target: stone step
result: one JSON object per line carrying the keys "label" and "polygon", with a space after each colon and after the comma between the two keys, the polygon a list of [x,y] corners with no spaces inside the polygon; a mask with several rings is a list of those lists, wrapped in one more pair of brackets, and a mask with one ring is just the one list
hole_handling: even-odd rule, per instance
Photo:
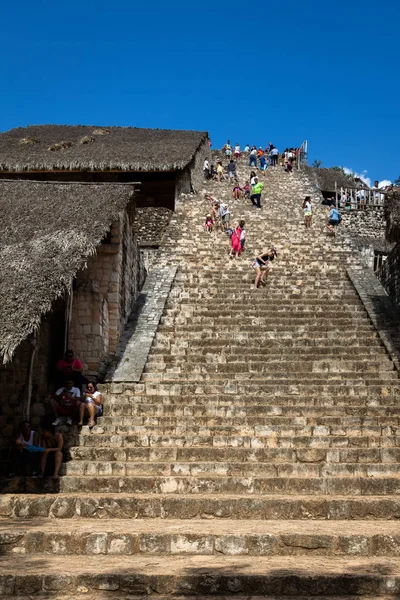
{"label": "stone step", "polygon": [[221,416],[206,417],[185,415],[180,417],[163,416],[123,417],[98,417],[97,425],[102,428],[106,426],[139,428],[144,427],[181,427],[188,429],[206,427],[220,427],[224,429],[241,427],[258,428],[273,427],[280,426],[283,430],[287,427],[312,427],[325,426],[333,428],[358,428],[395,427],[400,426],[400,416],[380,416],[376,415],[369,417],[348,415],[344,414],[335,416],[326,415],[309,417],[300,415],[292,416],[275,415],[265,416],[243,416],[231,417]]}
{"label": "stone step", "polygon": [[187,394],[183,389],[179,394],[176,385],[170,386],[153,386],[152,393],[144,394],[144,386],[131,389],[127,384],[123,387],[117,387],[118,384],[112,384],[111,391],[107,392],[107,403],[104,408],[107,415],[107,408],[123,407],[143,407],[150,404],[157,404],[161,409],[172,406],[182,409],[187,409],[208,407],[213,410],[218,408],[235,410],[259,407],[261,416],[264,408],[270,413],[271,409],[276,407],[278,411],[285,406],[293,408],[305,406],[312,408],[347,407],[351,410],[357,407],[386,408],[398,407],[397,389],[393,394],[387,387],[376,387],[376,394],[367,395],[364,389],[353,388],[353,394],[348,391],[344,394],[321,394],[321,388],[314,388],[308,393],[300,393],[297,386],[290,387],[286,394],[268,395],[257,390],[248,391],[246,395],[238,394],[231,389],[216,391],[209,390],[206,397],[197,386],[193,391],[188,385]]}
{"label": "stone step", "polygon": [[[277,304],[272,301],[270,297],[262,298],[256,295],[252,294],[251,299],[251,309],[265,312],[265,307],[271,307],[277,312],[288,310],[292,310],[308,313],[314,310],[321,311],[326,310],[336,315],[342,312],[359,314],[363,314],[365,309],[359,298],[353,293],[346,296],[342,295],[339,299],[334,296],[329,301],[328,306],[319,299],[311,299],[308,301],[302,298],[295,301],[292,299],[283,299]],[[222,302],[217,305],[215,301],[215,292],[212,297],[206,296],[202,296],[198,299],[189,297],[185,298],[184,292],[179,292],[175,287],[170,294],[165,306],[166,314],[178,312],[177,301],[181,303],[183,309],[194,309],[201,312],[214,311],[220,307],[223,311],[231,311],[238,312],[242,307],[247,305],[249,298],[249,293],[238,294],[234,297],[227,298],[226,295],[220,294],[219,298]]]}
{"label": "stone step", "polygon": [[76,494],[50,493],[25,494],[0,494],[0,515],[5,518],[44,518],[61,519],[66,523],[70,518],[78,522],[81,518],[100,519],[117,519],[121,518],[138,519],[168,518],[173,519],[229,519],[284,520],[293,519],[307,521],[363,520],[368,521],[374,519],[396,521],[400,518],[400,495],[364,496],[348,494],[342,496],[322,495],[305,495],[301,493],[291,496],[275,494],[271,495],[210,495],[200,494],[192,495],[170,494],[93,493],[87,494],[83,493]]}
{"label": "stone step", "polygon": [[[295,319],[290,323],[278,322],[273,318],[262,324],[266,331],[279,333],[286,332],[293,334],[307,332],[308,336],[320,332],[325,332],[329,324],[330,335],[339,334],[339,338],[344,336],[344,327],[352,333],[375,333],[373,325],[367,322],[363,323],[355,322],[351,320],[343,320],[342,323],[320,320],[316,321],[304,320],[302,323]],[[225,334],[229,337],[232,333],[236,332],[254,334],[261,336],[266,333],[257,325],[253,325],[247,322],[240,323],[234,321],[228,328],[215,331],[210,328],[209,332],[216,336],[220,337]],[[194,333],[207,331],[203,324],[179,324],[167,325],[160,323],[158,330],[159,333],[167,333],[172,336],[181,333]]]}
{"label": "stone step", "polygon": [[368,398],[378,398],[382,395],[387,396],[400,394],[400,386],[385,378],[368,379],[348,381],[344,375],[343,379],[317,380],[313,379],[308,381],[308,384],[298,383],[296,379],[277,380],[269,382],[260,379],[248,380],[244,384],[240,381],[228,381],[224,384],[216,382],[205,381],[196,383],[190,382],[166,382],[159,383],[151,382],[136,384],[135,393],[139,395],[145,394],[149,396],[157,395],[166,396],[179,396],[192,394],[196,396],[228,394],[234,395],[258,393],[259,397],[268,396],[280,397],[290,395],[305,396],[311,398],[316,395],[334,397],[358,395]]}
{"label": "stone step", "polygon": [[299,306],[294,303],[288,303],[284,306],[266,302],[264,306],[255,307],[252,303],[250,306],[243,301],[242,305],[234,304],[230,307],[226,307],[226,303],[220,307],[213,306],[205,307],[200,304],[181,304],[172,308],[166,308],[164,311],[164,319],[186,316],[188,318],[197,319],[201,318],[214,319],[226,319],[234,317],[242,317],[245,310],[247,318],[265,318],[272,316],[281,320],[286,320],[294,318],[299,319],[321,318],[338,320],[347,319],[368,320],[367,314],[362,306],[340,306],[339,301],[334,308],[325,306],[321,304]]}
{"label": "stone step", "polygon": [[[358,340],[354,338],[345,347],[331,344],[323,346],[301,344],[299,341],[297,345],[289,345],[285,340],[279,341],[269,340],[262,344],[246,344],[246,354],[253,360],[259,361],[268,357],[272,362],[285,357],[294,356],[298,361],[324,360],[339,357],[344,360],[358,360],[367,361],[371,359],[375,360],[382,357],[389,358],[384,347],[377,342],[366,345],[360,345]],[[231,343],[227,345],[223,340],[215,339],[213,340],[200,340],[191,344],[178,340],[172,340],[168,345],[157,341],[153,344],[148,360],[155,361],[160,360],[166,362],[180,361],[180,356],[187,356],[196,360],[204,360],[204,356],[210,359],[214,357],[216,361],[221,354],[228,359],[233,359],[238,357],[243,359],[244,351],[243,345]]]}
{"label": "stone step", "polygon": [[400,435],[400,430],[398,419],[385,419],[381,422],[373,419],[361,424],[351,417],[347,420],[327,417],[327,419],[317,419],[321,422],[308,422],[303,418],[284,420],[280,422],[272,419],[265,424],[259,424],[255,419],[255,424],[247,423],[227,422],[223,419],[221,424],[211,422],[205,425],[197,424],[197,418],[193,419],[187,423],[177,424],[170,424],[166,423],[137,425],[132,424],[122,425],[113,424],[106,421],[94,426],[91,431],[83,429],[79,439],[95,435],[106,435],[149,436],[153,438],[170,436],[205,437],[237,437],[242,436],[260,438],[272,436],[282,438],[292,435],[316,437],[323,436],[336,436],[345,437],[370,436],[377,437],[382,435],[390,437]]}
{"label": "stone step", "polygon": [[277,289],[272,286],[268,287],[268,295],[262,293],[264,288],[260,288],[257,294],[246,289],[239,291],[229,289],[222,291],[204,286],[201,292],[196,286],[189,289],[175,287],[168,298],[180,301],[193,303],[197,305],[204,302],[205,307],[212,304],[217,305],[236,303],[245,305],[249,300],[256,306],[261,305],[266,302],[276,305],[282,302],[288,303],[294,305],[304,305],[311,303],[318,306],[332,300],[342,301],[345,306],[350,302],[359,302],[353,291],[344,291],[326,288],[328,289],[314,288],[308,289],[306,294],[302,288],[291,288],[285,287]]}
{"label": "stone step", "polygon": [[301,348],[305,350],[317,348],[334,349],[350,349],[354,347],[363,347],[367,345],[383,348],[382,343],[377,333],[373,331],[364,333],[348,332],[347,339],[344,333],[336,332],[321,334],[310,336],[303,332],[285,332],[267,331],[249,334],[241,332],[231,334],[227,340],[228,332],[218,332],[218,336],[213,336],[209,331],[188,333],[186,337],[175,338],[166,334],[157,331],[151,348],[175,346],[190,348],[209,348],[234,347],[240,344],[243,354],[243,341],[249,346],[249,352],[250,356],[255,343],[260,348]]}
{"label": "stone step", "polygon": [[166,434],[168,435],[156,434],[152,428],[149,434],[142,433],[134,434],[92,434],[79,436],[79,445],[87,447],[94,447],[98,445],[117,448],[134,446],[141,447],[196,447],[200,446],[215,447],[270,448],[345,448],[349,447],[364,448],[391,448],[400,446],[400,435],[389,435],[386,428],[381,428],[378,434],[375,428],[362,434],[358,430],[355,435],[311,435],[311,431],[305,435],[296,435],[295,430],[291,431],[287,430],[283,436],[278,427],[276,432],[272,431],[267,435],[260,435],[256,436],[227,434],[196,434],[189,430],[180,435]]}
{"label": "stone step", "polygon": [[80,519],[78,523],[74,521],[32,520],[22,523],[14,519],[1,519],[0,524],[0,551],[2,556],[29,556],[33,554],[51,555],[126,556],[156,555],[160,557],[186,555],[217,556],[311,556],[338,557],[351,556],[374,557],[400,557],[400,524],[389,521],[368,522],[364,521],[311,521],[305,526],[304,521],[219,520],[215,521],[151,519],[144,520],[118,519],[96,521],[92,519]]}
{"label": "stone step", "polygon": [[[227,463],[243,463],[251,466],[258,463],[273,463],[277,465],[282,463],[295,462],[309,464],[337,464],[350,463],[361,464],[380,463],[388,465],[400,463],[400,448],[347,448],[330,449],[322,448],[301,449],[291,448],[261,448],[251,449],[238,447],[234,448],[187,447],[159,448],[140,447],[126,448],[114,448],[98,446],[92,447],[74,447],[70,449],[74,461],[101,462],[118,462],[122,463],[137,462],[143,462],[147,464],[164,462],[189,464],[209,461]],[[67,463],[68,468],[76,463]]]}
{"label": "stone step", "polygon": [[[115,402],[107,404],[104,408],[105,418],[116,418],[125,419],[119,424],[127,424],[127,419],[138,418],[143,420],[141,424],[145,424],[147,419],[164,417],[169,418],[175,417],[220,418],[234,418],[245,417],[263,419],[273,416],[299,417],[314,418],[329,416],[335,417],[350,416],[358,418],[391,417],[400,418],[400,407],[387,405],[366,406],[365,399],[350,398],[349,403],[345,400],[337,404],[327,401],[316,404],[311,400],[309,404],[293,401],[293,397],[285,400],[268,404],[263,403],[251,404],[250,398],[248,404],[229,403],[223,406],[213,399],[208,403],[198,404],[185,404],[183,399],[179,405],[175,404],[146,403],[146,396],[143,401],[136,404],[137,396],[133,405],[128,398],[124,401],[118,396]],[[103,422],[101,416],[97,423]],[[186,400],[190,403],[190,397]]]}
{"label": "stone step", "polygon": [[[237,477],[340,477],[344,476],[359,477],[383,477],[395,476],[399,474],[400,463],[324,463],[314,464],[299,462],[279,463],[275,464],[258,462],[254,463],[244,462],[240,463],[230,462],[207,462],[203,463],[195,462],[186,463],[182,462],[133,462],[103,461],[99,462],[74,460],[62,466],[60,473],[67,476],[135,476],[170,476],[181,475],[194,477],[211,475],[212,476]],[[214,460],[211,452],[209,459]]]}
{"label": "stone step", "polygon": [[396,597],[400,592],[400,560],[395,557],[339,557],[295,556],[277,557],[215,556],[170,556],[165,558],[144,556],[87,556],[83,562],[80,556],[67,556],[48,555],[44,561],[42,554],[31,554],[28,561],[24,556],[6,556],[1,559],[0,592],[5,597],[27,595],[37,598],[49,598],[49,594],[64,598],[72,598],[77,593],[96,594],[96,599],[106,592],[108,598],[125,598],[131,593],[141,596],[152,594],[166,594],[171,597],[203,595],[233,596],[239,594],[250,596],[295,597],[333,598],[345,594],[359,597],[384,596]]}
{"label": "stone step", "polygon": [[291,343],[296,343],[300,340],[309,340],[305,342],[305,346],[312,344],[320,344],[325,339],[325,346],[330,340],[334,340],[336,345],[345,344],[345,339],[351,340],[358,337],[360,343],[364,343],[368,340],[380,340],[377,332],[373,330],[371,326],[365,326],[357,328],[349,328],[345,331],[341,329],[337,330],[327,330],[321,326],[314,326],[311,331],[308,325],[297,326],[294,330],[284,326],[268,330],[263,330],[255,326],[252,329],[250,325],[243,329],[225,329],[218,331],[207,330],[207,328],[197,327],[191,330],[189,326],[184,329],[175,330],[175,328],[160,325],[158,330],[154,338],[156,342],[162,340],[173,341],[177,339],[184,341],[192,342],[192,340],[220,340],[227,344],[234,340],[246,341],[250,339],[253,344],[257,341],[265,342],[270,339],[281,340],[289,339]]}
{"label": "stone step", "polygon": [[[264,372],[259,369],[244,371],[235,370],[234,365],[218,365],[208,367],[204,365],[190,371],[189,365],[185,365],[181,368],[177,367],[164,373],[159,371],[149,372],[143,372],[140,382],[144,384],[149,383],[170,383],[183,382],[187,385],[194,383],[205,383],[209,385],[220,385],[228,380],[240,383],[245,382],[249,386],[260,386],[260,390],[268,386],[274,386],[277,390],[280,385],[303,385],[303,381],[308,381],[310,386],[316,385],[323,386],[342,385],[353,386],[364,386],[395,383],[399,381],[398,371],[376,371],[371,373],[367,372],[361,373],[357,371],[349,372],[345,371],[319,372],[289,371],[274,371],[265,367]],[[281,368],[286,364],[282,363]]]}
{"label": "stone step", "polygon": [[256,360],[252,357],[244,361],[243,356],[238,359],[226,362],[226,356],[214,357],[214,362],[208,362],[204,360],[200,362],[194,358],[187,356],[185,361],[181,356],[172,360],[165,362],[151,358],[146,362],[145,373],[155,372],[159,374],[163,372],[206,373],[215,374],[216,372],[241,374],[254,373],[263,373],[270,378],[272,374],[276,373],[276,377],[281,378],[283,369],[286,373],[295,373],[299,380],[307,375],[314,377],[318,374],[335,375],[344,372],[348,375],[355,374],[384,372],[391,378],[398,378],[396,370],[395,375],[388,373],[394,370],[394,364],[388,356],[383,356],[377,360],[371,359],[357,360],[343,359],[339,356],[331,359],[321,358],[312,360],[308,359],[298,360],[282,356],[277,359],[269,358],[265,360]]}
{"label": "stone step", "polygon": [[15,477],[10,480],[0,480],[0,489],[2,493],[34,493],[59,492],[71,494],[80,493],[180,494],[235,495],[247,494],[256,497],[260,495],[327,495],[340,496],[346,494],[366,496],[371,495],[400,495],[400,479],[396,476],[362,477],[352,476],[310,477],[287,476],[279,477],[230,477],[205,475],[201,476],[119,476],[105,475],[96,477],[92,476],[63,476],[57,482],[50,478],[43,479]]}
{"label": "stone step", "polygon": [[[349,336],[346,345],[344,339],[342,344],[333,342],[332,338],[302,338],[294,339],[286,338],[276,339],[265,336],[253,342],[250,338],[246,339],[246,354],[252,357],[258,354],[265,356],[278,357],[283,354],[287,355],[294,354],[300,357],[328,355],[333,356],[353,357],[360,355],[367,360],[369,355],[382,354],[386,355],[386,351],[379,337],[358,337],[354,334]],[[150,357],[172,351],[184,351],[188,354],[192,353],[193,355],[202,354],[218,355],[222,353],[229,355],[239,354],[243,356],[244,351],[243,344],[238,340],[232,340],[228,343],[218,338],[212,338],[204,339],[200,337],[196,340],[187,341],[180,339],[168,339],[161,340],[157,334],[151,348]],[[330,343],[326,344],[328,339]]]}

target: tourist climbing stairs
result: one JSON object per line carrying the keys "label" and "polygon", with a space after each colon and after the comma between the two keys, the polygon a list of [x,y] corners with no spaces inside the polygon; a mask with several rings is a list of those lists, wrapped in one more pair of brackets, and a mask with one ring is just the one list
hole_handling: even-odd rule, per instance
{"label": "tourist climbing stairs", "polygon": [[[303,173],[286,174],[278,167],[260,176],[265,185],[260,211],[246,199],[233,200],[231,183],[206,182],[197,195],[182,196],[165,234],[156,262],[157,266],[179,266],[140,381],[111,381],[104,385],[104,414],[91,432],[84,428],[59,481],[25,481],[25,493],[15,493],[12,481],[2,486],[0,527],[0,593],[3,598],[101,599],[149,596],[348,598],[400,597],[400,418],[398,374],[346,271],[361,269],[360,257],[347,239],[326,234],[326,211],[319,195]],[[209,208],[205,192],[230,204],[233,225],[244,218],[247,235],[246,250],[239,259],[229,259],[230,239],[220,230],[208,234],[203,226]],[[272,244],[279,253],[266,284],[255,290],[252,256]],[[305,195],[312,195],[314,207],[312,228],[304,228],[302,204]],[[248,166],[239,164],[240,182],[249,177]]]}

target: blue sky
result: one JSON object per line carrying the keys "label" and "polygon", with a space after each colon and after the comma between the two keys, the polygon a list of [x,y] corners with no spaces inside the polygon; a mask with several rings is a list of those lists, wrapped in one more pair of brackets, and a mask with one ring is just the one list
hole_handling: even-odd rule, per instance
{"label": "blue sky", "polygon": [[134,0],[50,2],[46,0],[18,1],[2,5],[2,21],[0,81],[0,131],[23,125],[49,123],[117,125],[208,130],[215,148],[230,138],[232,142],[265,144],[269,141],[282,148],[309,140],[310,161],[318,157],[325,166],[342,165],[360,173],[365,170],[372,179],[393,179],[400,175],[398,144],[400,129],[398,114],[400,87],[396,25],[400,17],[400,3],[390,0],[377,2],[353,0],[323,3],[312,0],[277,2],[190,2],[181,0],[140,2]]}

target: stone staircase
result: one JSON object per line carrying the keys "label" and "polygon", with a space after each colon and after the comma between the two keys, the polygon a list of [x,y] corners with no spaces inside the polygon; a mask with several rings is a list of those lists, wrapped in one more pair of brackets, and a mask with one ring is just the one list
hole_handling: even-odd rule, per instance
{"label": "stone staircase", "polygon": [[[234,220],[245,218],[249,251],[237,261],[228,260],[229,240],[221,231],[208,235],[202,226],[209,207],[202,196],[182,198],[169,225],[155,266],[179,266],[139,384],[129,380],[105,384],[105,412],[91,433],[84,430],[56,488],[52,481],[26,480],[23,494],[12,493],[18,482],[4,483],[0,504],[0,595],[4,598],[87,599],[184,596],[213,597],[385,598],[400,597],[400,418],[398,373],[346,272],[349,267],[357,274],[360,258],[347,240],[328,237],[324,231],[325,209],[315,205],[313,229],[304,229],[301,206],[305,194],[318,195],[302,173],[288,176],[279,169],[267,171],[261,212],[244,200],[230,201]],[[253,253],[273,242],[279,255],[267,286],[253,290],[254,274],[250,266]],[[220,198],[230,198],[230,184],[207,183],[204,188]],[[239,166],[240,179],[249,176],[247,166]]]}

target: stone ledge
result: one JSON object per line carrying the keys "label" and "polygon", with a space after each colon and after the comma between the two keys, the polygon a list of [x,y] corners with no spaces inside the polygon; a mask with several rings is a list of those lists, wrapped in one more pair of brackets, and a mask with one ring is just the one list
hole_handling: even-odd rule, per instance
{"label": "stone ledge", "polygon": [[113,362],[105,378],[105,382],[139,382],[160,320],[177,270],[177,266],[154,268],[147,278],[144,286],[137,299],[134,310],[121,337]]}
{"label": "stone ledge", "polygon": [[356,290],[385,348],[392,360],[397,371],[400,372],[400,310],[388,295],[380,282],[373,272],[369,268],[359,269],[352,268],[347,270],[348,275]]}

